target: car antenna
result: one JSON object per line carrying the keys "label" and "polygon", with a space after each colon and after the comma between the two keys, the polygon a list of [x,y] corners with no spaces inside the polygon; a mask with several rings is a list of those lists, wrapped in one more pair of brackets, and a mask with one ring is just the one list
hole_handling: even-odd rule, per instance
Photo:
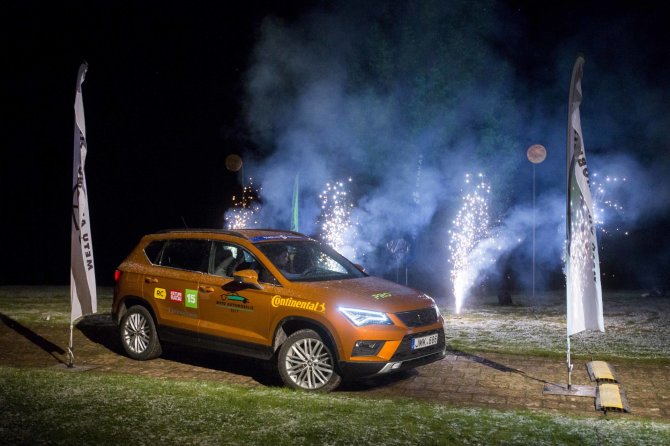
{"label": "car antenna", "polygon": [[185,229],[189,229],[183,216],[180,216],[181,219]]}

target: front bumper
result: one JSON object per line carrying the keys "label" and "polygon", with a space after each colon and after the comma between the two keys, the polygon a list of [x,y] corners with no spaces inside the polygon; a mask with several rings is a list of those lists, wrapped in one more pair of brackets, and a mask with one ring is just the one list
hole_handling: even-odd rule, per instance
{"label": "front bumper", "polygon": [[[340,361],[338,365],[344,377],[351,378],[363,377],[377,375],[405,370],[428,364],[443,359],[446,355],[446,340],[443,328],[427,332],[411,334],[405,336],[393,356],[389,361],[380,362],[370,361]],[[439,334],[437,344],[426,348],[416,350],[412,350],[412,338],[433,334],[434,332]]]}

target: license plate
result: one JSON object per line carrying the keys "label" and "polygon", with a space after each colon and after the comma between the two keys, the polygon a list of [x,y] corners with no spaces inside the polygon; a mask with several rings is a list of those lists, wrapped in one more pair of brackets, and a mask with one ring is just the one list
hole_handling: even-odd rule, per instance
{"label": "license plate", "polygon": [[416,338],[412,338],[412,349],[414,350],[423,348],[434,345],[438,344],[438,335],[439,334],[435,333],[430,335]]}

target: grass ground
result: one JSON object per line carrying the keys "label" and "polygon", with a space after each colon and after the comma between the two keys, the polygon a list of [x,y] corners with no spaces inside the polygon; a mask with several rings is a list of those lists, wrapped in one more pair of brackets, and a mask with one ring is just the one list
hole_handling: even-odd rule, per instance
{"label": "grass ground", "polygon": [[[566,350],[566,336],[565,297],[564,293],[553,292],[540,294],[534,299],[524,295],[512,296],[513,306],[499,306],[495,297],[482,297],[470,301],[460,315],[454,315],[450,308],[445,311],[450,344],[456,348],[467,351],[515,353],[539,356],[564,357]],[[571,347],[573,358],[585,358],[596,356],[601,360],[620,358],[667,363],[670,359],[670,297],[644,296],[637,292],[604,293],[603,300],[605,332],[583,332],[571,337]]]}
{"label": "grass ground", "polygon": [[[339,394],[317,395],[266,387],[244,387],[218,382],[201,382],[91,372],[67,374],[59,369],[15,368],[3,363],[0,368],[0,434],[3,444],[118,444],[412,444],[572,444],[587,445],[670,444],[670,423],[640,419],[610,418],[582,418],[538,411],[499,410],[463,408],[396,398],[375,400]],[[461,315],[455,316],[445,307],[450,345],[465,351],[490,351],[564,356],[565,352],[564,306],[558,293],[546,295],[533,303],[522,296],[513,296],[514,306],[501,308],[490,298],[474,299]],[[595,334],[596,342],[587,337],[573,340],[573,350],[581,349],[617,357],[632,357],[653,362],[668,362],[668,342],[670,299],[641,297],[633,293],[605,295],[606,334]],[[0,313],[28,327],[67,326],[69,322],[69,296],[67,288],[48,288],[0,287]],[[111,292],[107,289],[99,293],[99,312],[109,311]]]}
{"label": "grass ground", "polygon": [[0,434],[5,444],[223,444],[322,445],[326,444],[423,445],[479,444],[560,445],[650,445],[670,443],[670,424],[647,421],[616,419],[580,419],[575,417],[524,411],[505,411],[451,407],[398,399],[372,400],[335,395],[309,394],[274,388],[251,388],[205,382],[161,380],[135,376],[86,373],[74,374],[51,370],[0,368],[2,416],[0,420]]}

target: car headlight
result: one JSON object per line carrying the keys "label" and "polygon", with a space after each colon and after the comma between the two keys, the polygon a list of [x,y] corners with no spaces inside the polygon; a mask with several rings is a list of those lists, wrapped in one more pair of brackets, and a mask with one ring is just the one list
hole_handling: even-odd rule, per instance
{"label": "car headlight", "polygon": [[385,313],[381,312],[359,309],[340,307],[337,309],[343,314],[356,326],[375,325],[392,325],[392,322]]}

